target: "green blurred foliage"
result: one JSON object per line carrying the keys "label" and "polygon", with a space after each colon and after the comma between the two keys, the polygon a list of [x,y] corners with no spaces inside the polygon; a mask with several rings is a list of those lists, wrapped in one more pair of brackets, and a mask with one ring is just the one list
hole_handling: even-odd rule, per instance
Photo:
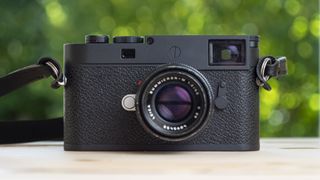
{"label": "green blurred foliage", "polygon": [[[34,63],[41,56],[52,56],[58,58],[62,64],[63,50],[63,44],[70,42],[83,42],[85,34],[134,35],[140,35],[171,34],[175,35],[188,34],[217,34],[221,35],[256,34],[261,35],[260,48],[260,55],[286,55],[288,59],[289,75],[279,80],[270,80],[274,90],[268,92],[261,89],[261,136],[317,136],[318,132],[319,104],[318,79],[319,29],[320,23],[319,2],[315,0],[268,0],[264,1],[250,0],[209,0],[205,1],[195,0],[113,0],[109,1],[101,0],[81,0],[75,1],[41,0],[36,1],[18,0],[14,1],[2,0],[0,4],[0,76],[18,68]],[[0,119],[36,119],[63,116],[63,89],[53,90],[49,86],[51,78],[26,87],[0,99]]]}

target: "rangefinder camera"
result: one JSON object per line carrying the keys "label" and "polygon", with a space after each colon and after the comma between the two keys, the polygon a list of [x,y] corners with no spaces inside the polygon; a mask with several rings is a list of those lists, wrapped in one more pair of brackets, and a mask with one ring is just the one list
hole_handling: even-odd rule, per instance
{"label": "rangefinder camera", "polygon": [[237,151],[259,150],[259,87],[256,83],[256,68],[259,58],[258,36],[126,36],[113,37],[98,35],[88,35],[84,44],[64,44],[65,74],[68,80],[65,90],[64,111],[65,115],[64,138],[64,150],[80,151],[85,150],[100,150],[185,151],[189,150],[198,151],[226,150]]}

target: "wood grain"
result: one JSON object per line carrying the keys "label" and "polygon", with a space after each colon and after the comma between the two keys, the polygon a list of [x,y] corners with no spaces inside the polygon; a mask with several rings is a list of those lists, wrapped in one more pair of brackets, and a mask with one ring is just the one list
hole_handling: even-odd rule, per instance
{"label": "wood grain", "polygon": [[261,150],[256,152],[67,152],[63,151],[63,146],[62,142],[42,142],[22,144],[4,145],[0,146],[0,177],[13,178],[33,178],[45,176],[59,178],[74,176],[83,178],[89,175],[97,175],[101,176],[110,175],[152,175],[156,174],[161,175],[184,175],[190,178],[194,175],[203,175],[208,177],[215,176],[234,178],[238,176],[245,177],[288,177],[297,178],[302,176],[311,178],[320,179],[320,139],[316,138],[288,139],[261,139]]}

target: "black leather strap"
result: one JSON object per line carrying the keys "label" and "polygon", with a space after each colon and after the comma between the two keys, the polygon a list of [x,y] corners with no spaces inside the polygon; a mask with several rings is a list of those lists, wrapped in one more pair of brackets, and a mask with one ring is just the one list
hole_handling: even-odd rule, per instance
{"label": "black leather strap", "polygon": [[50,67],[42,65],[31,65],[13,72],[5,76],[0,78],[0,82],[1,86],[0,91],[0,96],[6,95],[7,94],[34,81],[45,78],[51,76],[51,72]]}
{"label": "black leather strap", "polygon": [[55,119],[44,120],[22,121],[6,121],[0,122],[0,144],[18,143],[45,140],[54,140],[52,139],[62,140],[63,136],[63,118],[57,118]]}
{"label": "black leather strap", "polygon": [[[56,119],[43,120],[21,121],[0,121],[0,144],[15,143],[27,142],[34,141],[44,140],[61,139],[63,138],[63,118],[54,118]],[[7,75],[0,78],[0,98],[5,95],[15,90],[32,82],[51,76],[55,79],[54,80],[51,85],[52,88],[58,88],[61,81],[63,81],[63,75],[61,69],[59,65],[55,60],[51,58],[46,57],[40,59],[38,64],[28,66],[24,68],[19,69]]]}

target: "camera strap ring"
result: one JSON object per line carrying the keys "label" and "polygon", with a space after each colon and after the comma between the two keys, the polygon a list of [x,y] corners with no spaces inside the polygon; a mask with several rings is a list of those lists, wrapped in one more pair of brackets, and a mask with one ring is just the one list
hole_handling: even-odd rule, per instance
{"label": "camera strap ring", "polygon": [[270,85],[266,82],[273,77],[279,78],[277,77],[279,77],[287,74],[287,70],[286,57],[281,57],[277,58],[270,56],[265,56],[267,57],[260,58],[256,67],[256,75],[257,73],[256,83],[259,87],[260,86],[269,91],[272,89]]}
{"label": "camera strap ring", "polygon": [[262,78],[265,80],[263,81],[268,81],[270,77],[269,75],[265,75],[265,71],[268,63],[272,61],[271,60],[270,58],[265,58],[265,59],[262,64],[261,68],[261,72]]}
{"label": "camera strap ring", "polygon": [[54,79],[54,80],[51,85],[51,87],[55,89],[61,87],[61,86],[65,86],[67,82],[67,78],[64,75],[60,66],[58,62],[52,58],[48,57],[44,57],[39,60],[38,64],[40,64],[48,66],[51,70],[52,74],[51,74]]}

